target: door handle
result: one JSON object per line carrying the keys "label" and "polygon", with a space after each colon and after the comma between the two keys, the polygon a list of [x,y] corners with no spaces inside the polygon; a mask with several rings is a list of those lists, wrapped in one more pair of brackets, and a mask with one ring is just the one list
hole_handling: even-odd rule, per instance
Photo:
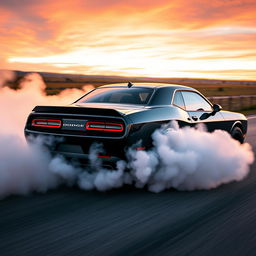
{"label": "door handle", "polygon": [[192,119],[195,121],[199,120],[198,119],[198,117],[196,116],[192,116]]}

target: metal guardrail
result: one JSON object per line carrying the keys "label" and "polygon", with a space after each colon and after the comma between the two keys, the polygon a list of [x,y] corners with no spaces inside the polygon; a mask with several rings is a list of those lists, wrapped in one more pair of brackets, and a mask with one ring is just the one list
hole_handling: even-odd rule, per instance
{"label": "metal guardrail", "polygon": [[242,95],[238,96],[220,96],[208,97],[208,98],[211,102],[215,104],[219,104],[226,110],[232,110],[230,111],[236,110],[240,110],[252,107],[252,106],[256,106],[256,95]]}

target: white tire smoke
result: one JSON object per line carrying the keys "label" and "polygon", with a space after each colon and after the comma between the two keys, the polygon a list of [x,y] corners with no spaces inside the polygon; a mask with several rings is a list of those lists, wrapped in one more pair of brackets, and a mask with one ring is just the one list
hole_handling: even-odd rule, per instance
{"label": "white tire smoke", "polygon": [[250,145],[246,143],[242,145],[238,142],[231,138],[229,134],[221,130],[217,130],[212,133],[206,132],[203,126],[199,126],[196,128],[187,127],[180,129],[176,123],[172,123],[169,127],[164,127],[154,132],[153,136],[154,148],[148,152],[142,152],[130,151],[130,165],[132,169],[132,174],[135,178],[137,186],[142,186],[147,185],[151,191],[158,192],[170,188],[175,188],[181,190],[210,189],[229,182],[242,180],[249,173],[249,165],[253,162],[254,158]]}

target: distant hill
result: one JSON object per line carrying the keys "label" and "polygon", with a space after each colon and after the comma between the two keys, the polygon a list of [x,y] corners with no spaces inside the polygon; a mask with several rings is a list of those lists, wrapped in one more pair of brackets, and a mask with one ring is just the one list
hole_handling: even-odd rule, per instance
{"label": "distant hill", "polygon": [[[69,74],[65,74],[45,72],[35,72],[40,74],[43,78],[45,82],[56,83],[80,83],[98,85],[102,85],[112,83],[118,83],[131,81],[132,82],[143,82],[166,83],[173,83],[185,85],[193,85],[197,84],[198,86],[203,85],[222,85],[220,86],[229,85],[240,85],[238,86],[245,85],[256,85],[256,81],[249,81],[227,80],[212,79],[186,78],[165,78],[143,77],[136,77],[114,76],[90,75]],[[15,71],[18,79],[31,72],[19,71]],[[32,71],[33,73],[36,71]]]}

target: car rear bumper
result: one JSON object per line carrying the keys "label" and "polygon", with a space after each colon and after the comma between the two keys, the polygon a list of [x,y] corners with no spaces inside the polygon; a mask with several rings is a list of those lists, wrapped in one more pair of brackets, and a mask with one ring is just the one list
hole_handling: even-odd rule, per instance
{"label": "car rear bumper", "polygon": [[98,153],[97,157],[102,167],[109,169],[116,169],[116,163],[120,160],[125,159],[124,144],[124,140],[111,140],[107,139],[103,140],[99,139],[81,137],[60,135],[43,133],[44,132],[32,131],[25,128],[25,136],[28,142],[30,142],[31,138],[34,138],[38,136],[44,136],[52,138],[52,143],[49,145],[45,145],[49,150],[53,156],[59,155],[62,156],[69,161],[74,163],[77,165],[88,167],[90,170],[94,163],[91,164],[89,154],[90,150],[90,146],[95,143],[100,145],[100,148],[103,152]]}
{"label": "car rear bumper", "polygon": [[[59,155],[63,157],[72,163],[73,162],[81,167],[84,167],[90,169],[95,169],[96,164],[91,162],[89,154],[83,154],[68,152],[51,151],[51,153],[55,156]],[[97,156],[100,166],[100,167],[108,169],[115,170],[116,168],[116,163],[121,160],[123,160],[121,158],[113,156],[104,156],[100,155],[98,156]]]}
{"label": "car rear bumper", "polygon": [[74,153],[79,155],[77,156],[89,154],[92,145],[99,145],[100,150],[106,153],[102,155],[115,156],[121,158],[125,158],[125,151],[127,142],[125,138],[107,138],[83,136],[64,134],[49,133],[25,129],[25,136],[28,141],[32,138],[38,137],[38,136],[51,138],[52,144],[50,145],[51,151],[63,152]]}

